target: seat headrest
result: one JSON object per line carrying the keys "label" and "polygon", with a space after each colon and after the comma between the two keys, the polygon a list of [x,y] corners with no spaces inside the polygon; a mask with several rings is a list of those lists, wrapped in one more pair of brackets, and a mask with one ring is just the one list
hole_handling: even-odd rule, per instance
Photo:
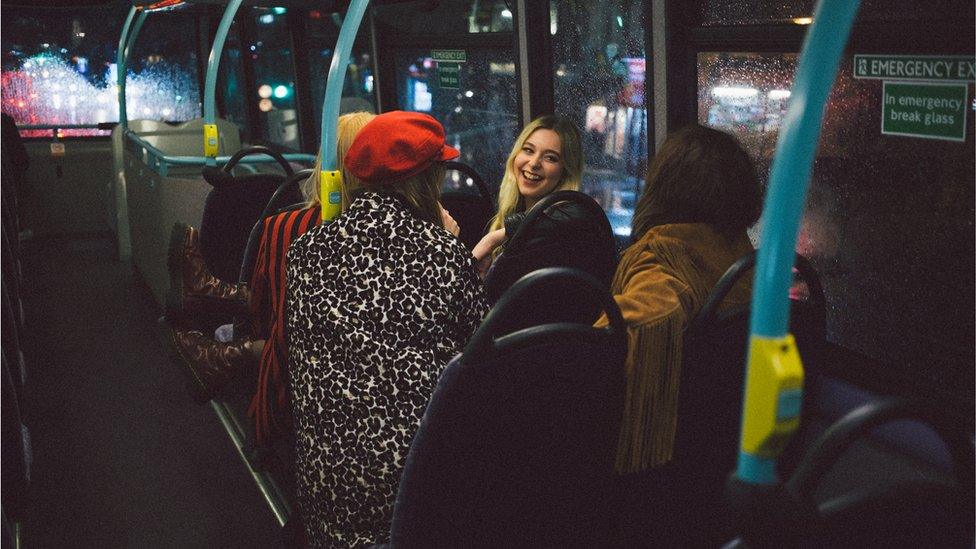
{"label": "seat headrest", "polygon": [[212,186],[216,189],[223,188],[234,184],[235,180],[234,176],[220,168],[212,166],[207,166],[202,169],[203,178]]}

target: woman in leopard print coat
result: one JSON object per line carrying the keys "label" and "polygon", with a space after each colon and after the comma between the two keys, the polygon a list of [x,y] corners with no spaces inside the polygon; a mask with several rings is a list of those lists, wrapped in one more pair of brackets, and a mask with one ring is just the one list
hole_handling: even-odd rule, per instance
{"label": "woman in leopard print coat", "polygon": [[430,396],[445,365],[463,347],[487,310],[482,288],[473,267],[471,254],[443,225],[438,198],[444,171],[442,161],[457,157],[457,151],[444,145],[443,128],[431,117],[415,113],[392,112],[378,116],[359,133],[346,158],[346,167],[363,182],[364,190],[346,213],[332,223],[316,226],[293,243],[288,252],[287,291],[287,330],[292,396],[297,432],[297,469],[299,502],[310,546],[357,546],[388,541],[390,520],[402,465]]}

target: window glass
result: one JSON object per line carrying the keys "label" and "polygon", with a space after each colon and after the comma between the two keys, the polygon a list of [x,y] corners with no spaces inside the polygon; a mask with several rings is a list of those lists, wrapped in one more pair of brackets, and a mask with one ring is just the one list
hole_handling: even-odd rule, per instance
{"label": "window glass", "polygon": [[[438,65],[431,57],[430,50],[401,50],[396,56],[396,64],[398,103],[402,109],[429,113],[445,126],[447,143],[459,149],[462,154],[458,160],[472,166],[482,177],[496,196],[504,171],[504,164],[518,132],[516,110],[516,81],[513,55],[510,50],[477,49],[467,48],[465,62],[458,64],[457,88],[444,86],[438,72]],[[467,185],[467,181],[461,181],[458,172],[451,172],[458,176],[457,186]]]}
{"label": "window glass", "polygon": [[[128,11],[125,5],[106,8],[39,10],[5,7],[2,20],[2,92],[3,110],[11,115],[19,125],[92,124],[118,121],[118,105],[115,91],[116,73],[116,54],[120,31]],[[150,15],[137,41],[130,63],[127,81],[127,106],[130,118],[148,118],[172,121],[181,121],[200,116],[200,96],[192,34],[186,32],[187,26],[193,28],[193,18],[178,12]],[[106,131],[86,130],[63,130],[65,135],[108,135]],[[50,136],[48,131],[25,131],[24,136]]]}
{"label": "window glass", "polygon": [[234,22],[227,36],[222,54],[218,72],[217,91],[223,104],[217,103],[220,110],[220,116],[235,123],[240,130],[242,139],[246,142],[254,141],[248,122],[245,101],[259,99],[248,96],[254,91],[248,90],[243,67],[243,55],[253,55],[242,43],[239,33],[240,26]]}
{"label": "window glass", "polygon": [[557,113],[572,118],[582,135],[586,168],[583,180],[583,190],[603,206],[619,241],[628,241],[635,202],[642,187],[647,158],[647,116],[644,99],[646,74],[644,31],[646,25],[643,2],[635,0],[615,0],[593,3],[577,0],[559,0],[551,3],[551,27],[555,68],[555,101]]}
{"label": "window glass", "polygon": [[251,51],[254,63],[259,97],[250,99],[257,101],[262,120],[262,139],[296,150],[301,149],[298,123],[294,97],[295,80],[291,50],[291,42],[286,19],[286,8],[278,8],[253,8],[251,14],[256,20],[256,42],[248,47]]}
{"label": "window glass", "polygon": [[401,32],[422,34],[427,33],[450,34],[509,32],[513,31],[513,14],[506,0],[465,0],[450,2],[408,2],[374,8],[374,16],[377,22],[394,28]]}
{"label": "window glass", "polygon": [[[722,26],[785,23],[793,22],[803,24],[809,23],[808,19],[813,16],[816,0],[706,0],[701,7],[703,24],[707,26]],[[912,0],[862,0],[857,19],[863,22],[954,20],[968,14],[971,21],[973,10],[973,3],[968,0],[934,0],[923,2]]]}
{"label": "window glass", "polygon": [[[828,301],[828,336],[831,341],[891,365],[950,392],[972,391],[974,335],[974,178],[973,113],[966,115],[964,142],[882,134],[882,81],[853,78],[853,58],[845,56],[825,112],[820,143],[796,251],[810,258],[822,277]],[[796,54],[702,53],[698,56],[699,122],[734,133],[756,159],[762,178],[767,176],[797,63]],[[963,113],[972,109],[973,85],[969,83]]]}
{"label": "window glass", "polygon": [[128,118],[174,121],[185,121],[202,116],[202,101],[201,80],[197,75],[196,17],[188,12],[179,11],[149,14],[130,54],[130,72],[126,84],[126,106]]}
{"label": "window glass", "polygon": [[[340,28],[341,22],[327,14],[313,9],[305,19],[309,46],[309,68],[312,87],[312,103],[315,120],[316,142],[321,129],[322,108],[329,71]],[[340,107],[340,113],[361,111],[376,112],[372,61],[369,46],[369,25],[364,23],[360,27],[358,35],[351,52],[351,57],[344,82]]]}

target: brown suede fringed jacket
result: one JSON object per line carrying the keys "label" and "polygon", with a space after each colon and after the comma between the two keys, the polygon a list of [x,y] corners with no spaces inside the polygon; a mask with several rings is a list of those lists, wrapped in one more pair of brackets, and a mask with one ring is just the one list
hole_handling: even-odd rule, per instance
{"label": "brown suede fringed jacket", "polygon": [[[722,235],[706,224],[665,224],[652,228],[624,252],[610,288],[629,327],[628,357],[626,363],[627,388],[615,469],[622,473],[638,471],[667,463],[671,459],[676,426],[677,401],[682,362],[683,332],[721,276],[735,261],[753,249],[745,230],[733,238]],[[723,306],[748,303],[752,278],[747,277],[731,291]]]}

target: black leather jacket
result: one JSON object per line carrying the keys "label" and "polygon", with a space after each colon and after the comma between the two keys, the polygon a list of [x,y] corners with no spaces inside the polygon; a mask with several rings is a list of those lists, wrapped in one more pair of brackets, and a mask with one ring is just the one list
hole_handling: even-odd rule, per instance
{"label": "black leather jacket", "polygon": [[[588,208],[578,202],[566,200],[558,202],[546,208],[530,226],[522,226],[527,213],[521,212],[505,217],[504,224],[508,238],[485,281],[485,285],[489,300],[493,303],[513,284],[521,277],[537,269],[560,266],[577,268],[590,274],[608,287],[617,262],[615,241],[607,217],[597,208]],[[588,197],[580,195],[580,200],[593,201]]]}

